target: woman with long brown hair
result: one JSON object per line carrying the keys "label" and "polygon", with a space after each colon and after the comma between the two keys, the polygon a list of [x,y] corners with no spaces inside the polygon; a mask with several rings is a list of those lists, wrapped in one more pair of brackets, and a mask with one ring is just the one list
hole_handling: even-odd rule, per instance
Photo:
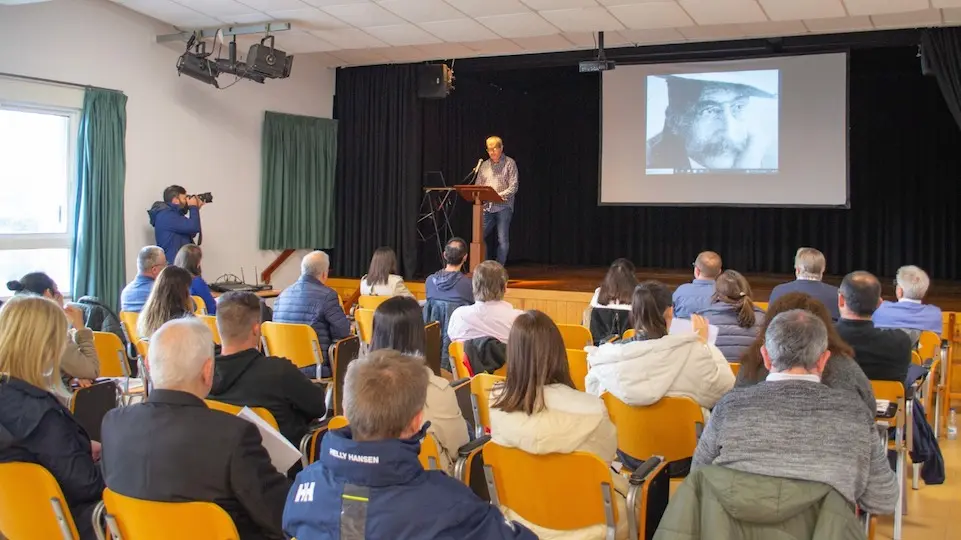
{"label": "woman with long brown hair", "polygon": [[741,366],[734,387],[746,387],[765,380],[768,374],[760,353],[769,321],[779,314],[790,310],[801,309],[811,312],[824,322],[828,335],[828,350],[832,353],[821,376],[821,382],[827,386],[855,392],[874,414],[876,403],[871,384],[862,370],[854,360],[854,351],[841,337],[833,324],[830,312],[819,300],[805,293],[794,292],[785,294],[769,304],[765,322],[762,326],[758,336],[748,349],[740,357]]}
{"label": "woman with long brown hair", "polygon": [[634,265],[629,259],[619,258],[614,261],[609,268],[600,287],[596,289],[590,303],[590,310],[589,327],[596,344],[606,342],[620,337],[628,328],[629,312],[634,289],[638,284]]}
{"label": "woman with long brown hair", "polygon": [[[552,320],[539,310],[525,311],[515,319],[507,344],[507,371],[509,375],[505,382],[499,383],[492,389],[490,417],[492,440],[498,444],[536,455],[579,451],[590,452],[608,464],[614,459],[617,448],[616,430],[609,418],[603,402],[600,398],[576,390],[570,375],[566,351],[560,332]],[[602,524],[574,531],[551,531],[529,523],[508,508],[501,508],[508,517],[529,527],[540,538],[573,540],[604,537]],[[619,496],[615,497],[619,512],[616,538],[626,538],[627,526],[624,496],[627,486],[624,477],[612,472],[612,483]]]}
{"label": "woman with long brown hair", "polygon": [[733,270],[726,270],[717,277],[711,306],[698,312],[711,324],[718,327],[718,335],[715,343],[729,362],[737,362],[740,356],[755,340],[764,321],[764,312],[755,306],[752,300],[752,293],[749,283],[743,275]]}
{"label": "woman with long brown hair", "polygon": [[173,264],[190,272],[192,279],[190,290],[191,295],[200,297],[204,302],[207,315],[216,315],[216,301],[209,286],[202,276],[202,260],[203,256],[201,248],[194,244],[185,244],[178,252]]}
{"label": "woman with long brown hair", "polygon": [[386,296],[404,296],[413,297],[413,295],[407,288],[402,277],[397,274],[398,270],[396,255],[393,249],[389,247],[379,247],[373,254],[367,274],[362,277],[360,285],[360,291],[362,295]]}
{"label": "woman with long brown hair", "polygon": [[190,293],[190,287],[193,277],[190,272],[177,266],[169,266],[160,273],[148,298],[138,318],[137,327],[138,336],[147,340],[161,326],[169,320],[193,315],[193,304]]}

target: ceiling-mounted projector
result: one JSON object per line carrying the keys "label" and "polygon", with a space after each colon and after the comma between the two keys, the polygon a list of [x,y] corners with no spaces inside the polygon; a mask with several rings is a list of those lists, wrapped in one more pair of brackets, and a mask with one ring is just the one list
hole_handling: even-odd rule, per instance
{"label": "ceiling-mounted projector", "polygon": [[579,62],[579,71],[583,73],[600,72],[615,69],[616,65],[615,61],[606,59],[604,47],[604,32],[599,32],[597,38],[598,50],[597,58],[593,60],[583,61]]}
{"label": "ceiling-mounted projector", "polygon": [[269,78],[286,78],[290,75],[293,59],[293,55],[287,55],[285,52],[274,48],[274,36],[267,36],[258,44],[251,45],[246,58],[246,64],[248,68],[254,72]]}

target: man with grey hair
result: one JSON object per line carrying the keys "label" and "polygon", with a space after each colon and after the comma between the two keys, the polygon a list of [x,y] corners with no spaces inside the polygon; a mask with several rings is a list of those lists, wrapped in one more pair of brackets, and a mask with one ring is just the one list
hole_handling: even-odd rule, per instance
{"label": "man with grey hair", "polygon": [[138,275],[128,284],[123,289],[121,295],[121,311],[139,313],[150,294],[154,283],[161,271],[167,266],[167,262],[164,251],[160,247],[151,245],[142,248],[138,255],[137,263]]}
{"label": "man with grey hair", "polygon": [[105,416],[102,426],[102,467],[107,487],[122,495],[139,499],[163,502],[204,501],[220,505],[230,515],[243,540],[283,538],[280,526],[285,495],[289,486],[288,479],[274,468],[255,424],[224,412],[210,409],[204,404],[214,377],[213,342],[211,330],[195,317],[168,321],[150,339],[147,370],[154,387],[145,403],[113,409]]}
{"label": "man with grey hair", "polygon": [[522,312],[504,300],[508,278],[505,268],[497,261],[484,261],[474,269],[472,284],[475,304],[459,307],[451,314],[447,332],[451,341],[467,341],[480,338],[491,337],[505,344],[514,321]]}
{"label": "man with grey hair", "polygon": [[895,284],[896,302],[884,301],[873,315],[873,322],[877,328],[897,328],[906,331],[915,343],[921,331],[931,331],[940,336],[943,328],[942,312],[939,307],[929,304],[921,303],[930,285],[930,280],[925,271],[916,266],[910,265],[898,268]]}
{"label": "man with grey hair", "polygon": [[273,321],[281,323],[304,324],[311,326],[316,332],[324,362],[321,374],[313,367],[303,368],[303,372],[312,378],[329,377],[331,373],[328,362],[328,350],[331,344],[349,336],[350,325],[340,303],[336,292],[326,285],[329,275],[329,257],[324,251],[314,251],[303,257],[301,265],[301,277],[293,284],[284,290],[276,300],[274,306]]}
{"label": "man with grey hair", "polygon": [[761,351],[764,364],[770,373],[765,380],[751,387],[736,388],[724,396],[715,406],[693,457],[692,470],[705,465],[715,465],[757,475],[818,482],[830,486],[848,501],[871,513],[890,515],[894,510],[898,494],[898,485],[879,440],[873,417],[855,393],[848,390],[833,389],[821,383],[821,375],[829,357],[827,329],[817,316],[805,310],[791,310],[778,315],[769,324]]}
{"label": "man with grey hair", "polygon": [[425,470],[418,458],[422,441],[427,433],[424,414],[429,378],[422,358],[387,349],[381,349],[352,362],[347,369],[344,385],[344,407],[349,427],[328,432],[323,439],[319,460],[298,474],[288,496],[282,525],[286,536],[306,539],[335,537],[346,538],[455,538],[467,540],[536,539],[528,529],[505,519],[497,507],[479,499],[468,487],[439,470]]}
{"label": "man with grey hair", "polygon": [[797,250],[794,265],[796,280],[775,286],[769,298],[769,302],[773,302],[783,295],[794,292],[804,293],[820,301],[829,311],[833,320],[837,322],[840,318],[837,302],[838,294],[838,288],[822,282],[823,275],[826,267],[826,261],[823,253],[812,247],[802,247]]}

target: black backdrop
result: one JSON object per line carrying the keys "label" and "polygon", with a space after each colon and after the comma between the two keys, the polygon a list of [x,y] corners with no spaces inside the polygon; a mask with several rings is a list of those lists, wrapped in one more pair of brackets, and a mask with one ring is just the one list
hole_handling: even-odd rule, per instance
{"label": "black backdrop", "polygon": [[[519,69],[530,57],[455,63],[456,89],[445,101],[411,100],[413,66],[339,69],[335,110],[340,122],[337,253],[334,272],[348,277],[364,274],[370,253],[380,245],[391,245],[400,252],[406,276],[433,271],[439,263],[434,241],[419,242],[415,223],[424,171],[441,170],[451,185],[461,178],[484,153],[484,138],[492,133],[504,137],[506,153],[517,160],[521,181],[512,228],[510,261],[565,265],[606,265],[616,257],[627,256],[641,267],[688,268],[698,250],[712,249],[721,253],[726,266],[748,272],[791,272],[795,248],[801,245],[816,246],[827,254],[829,274],[865,269],[890,277],[901,264],[919,264],[937,278],[961,279],[961,266],[954,237],[960,221],[955,211],[961,201],[961,132],[954,122],[934,78],[921,76],[916,46],[856,49],[850,55],[850,210],[810,209],[619,207],[597,206],[599,102],[598,75],[579,74],[571,65]],[[468,237],[470,206],[460,202],[455,210],[455,232]]]}

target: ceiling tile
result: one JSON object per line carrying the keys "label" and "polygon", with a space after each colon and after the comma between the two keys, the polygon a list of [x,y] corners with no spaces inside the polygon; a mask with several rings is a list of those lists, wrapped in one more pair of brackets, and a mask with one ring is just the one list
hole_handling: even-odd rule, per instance
{"label": "ceiling tile", "polygon": [[639,29],[668,28],[695,25],[693,20],[689,16],[675,1],[656,1],[631,5],[611,6],[608,10],[628,28]]}
{"label": "ceiling tile", "polygon": [[369,49],[368,52],[381,55],[387,58],[390,62],[397,63],[410,63],[428,60],[429,56],[424,52],[418,48],[410,46],[396,46],[387,48],[373,49]]}
{"label": "ceiling tile", "polygon": [[257,11],[235,0],[179,0],[175,2],[195,11],[211,17],[219,19],[226,16],[249,15]]}
{"label": "ceiling tile", "polygon": [[339,49],[339,47],[333,44],[315,36],[306,31],[292,30],[279,33],[275,35],[276,47],[289,53],[304,53],[330,51]]}
{"label": "ceiling tile", "polygon": [[417,48],[425,53],[425,58],[429,60],[438,59],[452,59],[469,57],[474,55],[474,51],[462,44],[458,43],[440,43],[438,44],[419,45]]}
{"label": "ceiling tile", "polygon": [[687,40],[678,30],[671,28],[662,28],[660,29],[638,29],[622,30],[618,32],[625,40],[631,44],[681,43]]}
{"label": "ceiling tile", "polygon": [[494,40],[475,41],[462,43],[476,53],[474,54],[486,55],[509,54],[517,53],[522,51],[521,47],[509,39],[498,39]]}
{"label": "ceiling tile", "polygon": [[517,0],[447,0],[447,2],[459,10],[472,17],[503,15],[523,13],[527,13],[531,11]]}
{"label": "ceiling tile", "polygon": [[[243,4],[254,9],[265,12],[271,10],[275,11],[282,10],[286,10],[301,9],[310,7],[301,0],[238,0]],[[193,0],[182,0],[186,3],[190,4]]]}
{"label": "ceiling tile", "polygon": [[412,24],[404,23],[406,24],[371,27],[366,27],[365,31],[384,42],[394,46],[404,46],[433,43],[438,43],[443,41]]}
{"label": "ceiling tile", "polygon": [[168,23],[168,18],[173,17],[179,17],[204,16],[198,12],[169,0],[124,0],[121,5],[138,12]]}
{"label": "ceiling tile", "polygon": [[575,49],[575,45],[563,37],[559,34],[552,35],[517,38],[511,39],[518,45],[526,51],[535,52],[544,52],[567,51]]}
{"label": "ceiling tile", "polygon": [[328,54],[332,54],[344,61],[345,65],[361,65],[384,64],[389,63],[389,59],[381,53],[374,52],[370,49],[352,49],[350,50],[339,50]]}
{"label": "ceiling tile", "polygon": [[555,26],[563,31],[572,32],[610,31],[625,28],[606,8],[598,7],[539,11],[539,14]]}
{"label": "ceiling tile", "polygon": [[339,19],[356,27],[361,27],[384,26],[404,23],[405,21],[387,10],[373,3],[365,3],[361,4],[355,4],[324,6],[321,9]]}
{"label": "ceiling tile", "polygon": [[728,25],[714,25],[700,26],[682,27],[677,29],[685,38],[691,41],[701,41],[726,40],[743,38],[744,34],[739,25],[734,24]]}
{"label": "ceiling tile", "polygon": [[932,6],[936,8],[952,8],[961,7],[961,0],[931,0]]}
{"label": "ceiling tile", "polygon": [[804,20],[805,26],[813,33],[835,33],[870,30],[874,28],[872,21],[869,16],[856,16],[854,17],[849,17],[818,19]]}
{"label": "ceiling tile", "polygon": [[798,21],[804,19],[843,17],[847,15],[841,0],[758,0],[769,18],[774,21]]}
{"label": "ceiling tile", "polygon": [[591,7],[598,7],[597,0],[520,0],[530,8],[537,11],[550,10],[557,10],[578,8]]}
{"label": "ceiling tile", "polygon": [[322,65],[329,67],[338,67],[345,64],[342,60],[330,53],[312,53],[310,57],[312,62],[319,63]]}
{"label": "ceiling tile", "polygon": [[680,4],[698,25],[715,25],[757,22],[762,22],[768,20],[761,8],[755,0],[679,0]]}
{"label": "ceiling tile", "polygon": [[442,0],[388,0],[378,2],[381,6],[408,21],[418,23],[456,19],[464,17],[464,14]]}
{"label": "ceiling tile", "polygon": [[361,3],[368,3],[372,0],[300,0],[313,6],[318,7],[328,6],[335,5],[341,5]]}
{"label": "ceiling tile", "polygon": [[941,10],[935,9],[928,9],[911,12],[872,15],[871,19],[874,24],[875,28],[912,28],[932,26],[937,26],[942,24]]}
{"label": "ceiling tile", "polygon": [[745,36],[752,37],[768,37],[787,36],[805,34],[809,32],[803,22],[799,21],[772,21],[756,23],[749,23],[738,25]]}
{"label": "ceiling tile", "polygon": [[601,5],[610,7],[611,6],[615,6],[632,5],[639,4],[662,1],[666,0],[597,0]]}
{"label": "ceiling tile", "polygon": [[387,46],[387,44],[379,40],[359,29],[353,28],[343,28],[345,29],[325,30],[310,30],[311,34],[345,49],[370,48],[374,48]]}
{"label": "ceiling tile", "polygon": [[951,25],[961,24],[961,8],[942,8],[943,17],[945,24],[953,24]]}
{"label": "ceiling tile", "polygon": [[301,28],[321,30],[343,28],[349,27],[348,24],[316,8],[309,7],[305,9],[295,10],[271,11],[267,14],[278,20],[293,23],[296,27]]}
{"label": "ceiling tile", "polygon": [[924,10],[930,7],[928,0],[844,0],[850,16],[904,12]]}
{"label": "ceiling tile", "polygon": [[499,38],[496,34],[486,27],[472,19],[458,19],[456,20],[442,21],[423,23],[419,25],[422,28],[433,35],[445,41],[454,42],[492,40]]}
{"label": "ceiling tile", "polygon": [[225,16],[219,17],[220,21],[227,24],[233,24],[240,25],[264,23],[269,21],[273,18],[264,13],[258,12],[243,15]]}
{"label": "ceiling tile", "polygon": [[559,33],[559,30],[535,13],[523,13],[525,14],[503,15],[484,17],[478,17],[477,20],[492,30],[501,37],[508,38],[543,35]]}

